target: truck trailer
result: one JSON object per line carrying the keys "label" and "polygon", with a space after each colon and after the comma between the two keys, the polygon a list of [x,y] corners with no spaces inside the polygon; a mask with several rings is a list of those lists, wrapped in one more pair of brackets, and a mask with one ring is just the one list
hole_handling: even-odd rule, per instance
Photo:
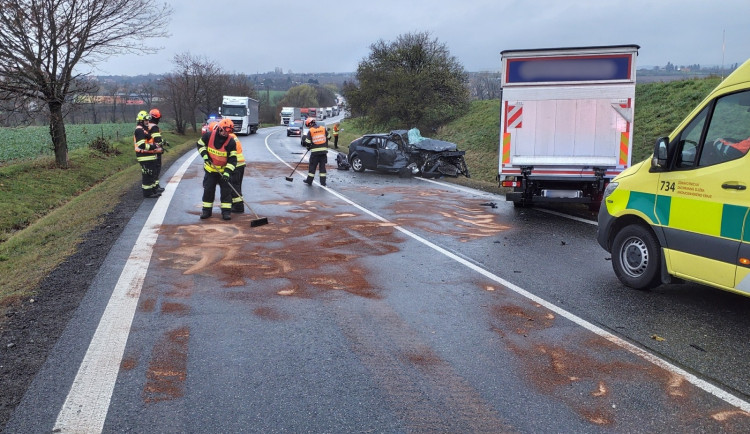
{"label": "truck trailer", "polygon": [[240,134],[247,135],[255,133],[259,127],[259,102],[252,98],[240,96],[223,96],[222,105],[219,110],[222,118],[227,118],[233,121],[235,133]]}
{"label": "truck trailer", "polygon": [[631,165],[636,64],[639,45],[617,45],[568,48],[506,50],[501,52],[502,68],[500,122],[499,167],[498,179],[501,187],[511,187],[505,198],[517,207],[542,202],[565,202],[588,203],[592,209],[598,209],[607,183]]}
{"label": "truck trailer", "polygon": [[291,122],[302,119],[301,116],[300,108],[294,107],[282,107],[280,114],[280,125],[287,125]]}

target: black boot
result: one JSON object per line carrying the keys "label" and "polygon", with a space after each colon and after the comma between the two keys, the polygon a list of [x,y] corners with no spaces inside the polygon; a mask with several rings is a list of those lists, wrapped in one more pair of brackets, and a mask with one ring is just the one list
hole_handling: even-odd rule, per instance
{"label": "black boot", "polygon": [[227,209],[223,209],[222,212],[222,219],[225,220],[231,220],[231,210]]}
{"label": "black boot", "polygon": [[153,190],[144,190],[144,198],[157,198],[161,196],[161,194],[160,193]]}
{"label": "black boot", "polygon": [[201,213],[200,219],[206,219],[212,216],[212,209],[210,208],[203,208],[202,211],[202,215]]}

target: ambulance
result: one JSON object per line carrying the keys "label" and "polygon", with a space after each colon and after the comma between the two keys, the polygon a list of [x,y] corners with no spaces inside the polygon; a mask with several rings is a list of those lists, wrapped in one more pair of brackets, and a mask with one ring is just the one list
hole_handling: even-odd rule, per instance
{"label": "ambulance", "polygon": [[652,158],[632,166],[613,179],[606,187],[598,218],[597,242],[612,255],[612,263],[615,274],[624,285],[638,289],[648,289],[664,283],[695,282],[750,297],[750,190],[750,158],[747,154],[750,147],[750,59],[718,85],[668,136],[656,139]]}

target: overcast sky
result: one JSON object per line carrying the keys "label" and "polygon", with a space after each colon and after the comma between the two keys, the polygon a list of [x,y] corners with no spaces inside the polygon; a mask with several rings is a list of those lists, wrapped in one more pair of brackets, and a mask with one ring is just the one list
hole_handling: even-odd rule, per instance
{"label": "overcast sky", "polygon": [[214,61],[226,72],[251,74],[271,71],[278,67],[285,72],[355,72],[359,62],[370,54],[370,45],[379,40],[395,41],[399,35],[426,31],[445,45],[469,72],[500,70],[500,51],[511,49],[639,44],[638,67],[672,64],[730,65],[750,59],[750,0],[411,0],[255,1],[251,0],[219,1],[168,0],[174,11],[168,27],[171,38],[148,40],[149,44],[162,48],[156,55],[120,55],[98,64],[95,75],[121,75],[160,74],[172,71],[174,55],[187,53]]}

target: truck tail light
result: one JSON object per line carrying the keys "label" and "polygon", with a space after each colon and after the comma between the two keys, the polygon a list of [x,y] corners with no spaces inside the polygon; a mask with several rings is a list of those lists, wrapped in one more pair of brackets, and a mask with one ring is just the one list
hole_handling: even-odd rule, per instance
{"label": "truck tail light", "polygon": [[517,178],[506,178],[505,180],[501,181],[501,187],[521,187],[521,181],[516,179]]}

